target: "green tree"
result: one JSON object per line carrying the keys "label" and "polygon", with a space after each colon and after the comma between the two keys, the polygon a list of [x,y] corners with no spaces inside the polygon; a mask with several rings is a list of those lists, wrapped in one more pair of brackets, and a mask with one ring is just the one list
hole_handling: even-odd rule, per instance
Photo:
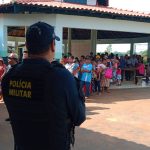
{"label": "green tree", "polygon": [[148,63],[147,62],[147,50],[143,50],[145,51],[139,51],[141,52],[137,53],[143,57],[144,64]]}
{"label": "green tree", "polygon": [[106,52],[110,54],[112,51],[112,46],[113,45],[109,44],[106,49]]}

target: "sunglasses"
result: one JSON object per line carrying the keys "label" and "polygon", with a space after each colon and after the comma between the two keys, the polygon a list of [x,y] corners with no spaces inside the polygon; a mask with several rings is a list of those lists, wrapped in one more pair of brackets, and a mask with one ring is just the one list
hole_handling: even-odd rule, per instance
{"label": "sunglasses", "polygon": [[9,60],[16,60],[18,59],[14,58],[8,57]]}

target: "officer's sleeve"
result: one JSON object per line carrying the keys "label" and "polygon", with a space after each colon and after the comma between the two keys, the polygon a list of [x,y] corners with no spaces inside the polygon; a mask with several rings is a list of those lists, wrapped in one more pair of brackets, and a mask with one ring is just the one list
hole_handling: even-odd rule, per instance
{"label": "officer's sleeve", "polygon": [[70,122],[76,126],[79,126],[81,123],[85,121],[85,106],[84,101],[80,96],[80,94],[77,87],[76,82],[73,76],[68,70],[64,68],[56,67],[46,75],[46,88],[45,86],[46,92],[46,96],[48,107],[51,107],[49,103],[49,100],[50,98],[53,104],[53,109],[58,109],[57,112],[57,114],[63,115],[63,114],[67,113],[66,119],[68,120],[68,119],[72,121]]}
{"label": "officer's sleeve", "polygon": [[72,122],[75,126],[79,126],[81,123],[85,121],[85,106],[84,99],[82,99],[82,95],[79,94],[81,94],[77,86],[76,80],[74,78],[70,73],[68,73],[65,79],[66,79],[65,85],[66,89],[67,104],[69,112]]}

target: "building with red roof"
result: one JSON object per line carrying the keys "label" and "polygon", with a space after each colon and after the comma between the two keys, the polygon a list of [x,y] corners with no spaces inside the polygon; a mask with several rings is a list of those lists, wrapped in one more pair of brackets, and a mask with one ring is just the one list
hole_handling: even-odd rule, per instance
{"label": "building with red roof", "polygon": [[[54,26],[55,26],[55,31],[58,36],[62,39],[58,42],[56,42],[56,47],[57,51],[56,54],[56,58],[61,58],[62,54],[66,49],[71,50],[74,55],[78,55],[81,53],[86,54],[91,51],[96,52],[96,44],[101,43],[106,43],[106,41],[109,43],[131,43],[131,49],[133,49],[133,44],[139,42],[149,42],[150,38],[150,14],[136,12],[134,11],[123,10],[109,7],[109,0],[15,0],[7,2],[5,0],[0,6],[0,54],[3,56],[7,56],[7,41],[13,40],[19,42],[15,36],[20,37],[20,42],[24,42],[25,31],[28,26],[38,21],[44,21]],[[78,43],[81,47],[77,47],[76,40],[87,40],[82,47],[83,42],[82,43],[78,41]],[[74,44],[75,45],[71,44],[71,39],[74,40]]]}

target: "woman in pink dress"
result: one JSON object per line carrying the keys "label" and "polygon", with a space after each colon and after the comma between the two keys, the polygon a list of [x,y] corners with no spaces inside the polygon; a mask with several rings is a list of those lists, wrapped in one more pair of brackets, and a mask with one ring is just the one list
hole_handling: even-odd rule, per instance
{"label": "woman in pink dress", "polygon": [[2,58],[0,58],[0,101],[2,99],[1,86],[1,81],[6,71],[6,64],[5,66],[4,62]]}
{"label": "woman in pink dress", "polygon": [[[143,61],[141,61],[138,65],[136,69],[137,71],[137,75],[135,76],[143,76],[145,75],[145,64],[144,66]],[[139,83],[138,82],[138,78],[136,77],[135,80],[135,84]]]}

